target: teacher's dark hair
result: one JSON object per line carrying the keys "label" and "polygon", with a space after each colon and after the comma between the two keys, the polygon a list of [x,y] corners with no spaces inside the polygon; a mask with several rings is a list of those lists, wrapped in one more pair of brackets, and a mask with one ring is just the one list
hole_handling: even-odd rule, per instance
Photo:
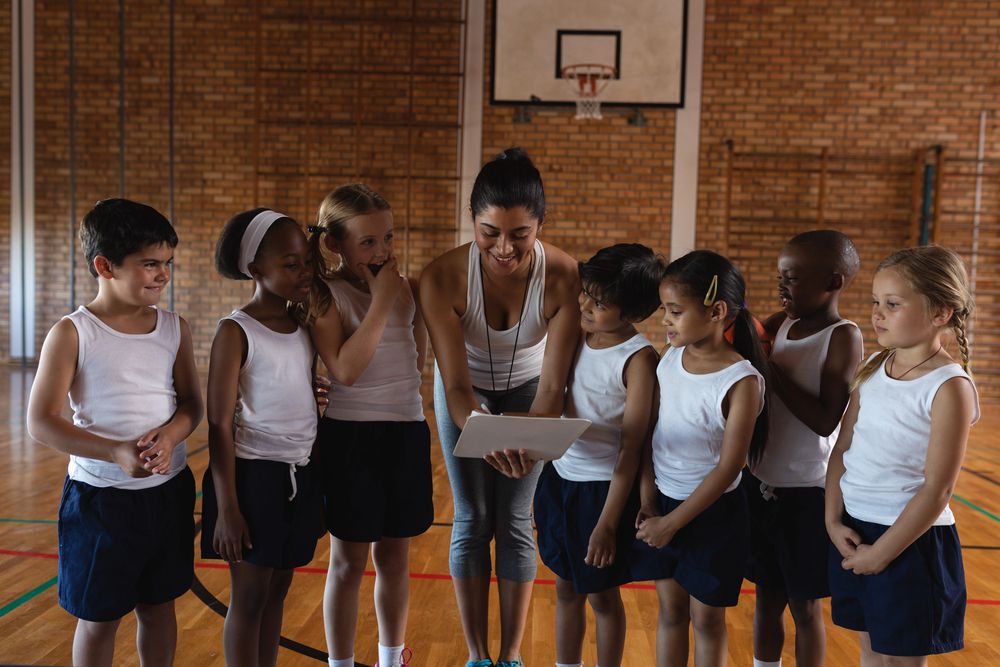
{"label": "teacher's dark hair", "polygon": [[470,203],[473,218],[477,217],[491,207],[510,209],[523,206],[533,218],[537,219],[539,223],[544,222],[546,210],[543,183],[539,172],[526,152],[519,147],[511,147],[497,155],[480,170],[473,187]]}

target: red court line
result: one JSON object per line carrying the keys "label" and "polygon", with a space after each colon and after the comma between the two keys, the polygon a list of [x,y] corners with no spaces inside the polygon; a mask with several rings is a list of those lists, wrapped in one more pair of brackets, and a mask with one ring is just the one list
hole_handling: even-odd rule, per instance
{"label": "red court line", "polygon": [[[58,554],[0,549],[0,555],[5,555],[34,558],[57,559]],[[410,579],[441,580],[452,580],[451,576],[447,574],[427,573],[410,573]],[[228,565],[221,562],[196,562],[195,567],[199,569],[228,569]],[[992,599],[970,599],[966,602],[971,605],[1000,606],[1000,600]],[[296,573],[313,574],[327,574],[327,568],[309,567],[294,568]],[[645,590],[655,590],[655,584],[635,583],[622,585],[622,588]],[[534,584],[539,585],[554,586],[556,582],[552,579],[535,579]],[[748,595],[755,595],[755,589],[741,589],[741,594]],[[364,575],[370,577],[376,576],[374,571],[365,571]],[[497,577],[492,577],[491,581],[495,582]]]}

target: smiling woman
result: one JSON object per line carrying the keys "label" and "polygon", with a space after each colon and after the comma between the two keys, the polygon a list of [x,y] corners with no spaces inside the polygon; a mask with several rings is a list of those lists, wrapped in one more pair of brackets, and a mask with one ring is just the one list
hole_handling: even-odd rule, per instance
{"label": "smiling woman", "polygon": [[421,304],[436,357],[434,405],[442,448],[455,500],[455,515],[449,560],[472,666],[491,665],[487,633],[489,580],[491,571],[490,544],[495,538],[502,625],[499,665],[519,665],[520,647],[536,564],[535,548],[531,525],[531,503],[540,468],[513,450],[495,453],[496,470],[483,460],[457,458],[452,454],[460,432],[470,414],[484,406],[490,412],[526,412],[554,415],[562,414],[565,386],[579,335],[579,282],[576,262],[564,252],[537,239],[545,219],[545,199],[541,176],[525,152],[513,147],[496,156],[478,174],[470,200],[475,229],[475,241],[449,251],[427,266],[420,281]]}

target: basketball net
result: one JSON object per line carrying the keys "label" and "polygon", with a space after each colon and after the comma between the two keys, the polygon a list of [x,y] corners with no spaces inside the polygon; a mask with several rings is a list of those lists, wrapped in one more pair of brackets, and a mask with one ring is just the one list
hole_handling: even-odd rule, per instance
{"label": "basketball net", "polygon": [[594,64],[577,64],[564,67],[562,71],[562,77],[567,81],[576,97],[576,119],[602,119],[600,96],[615,75],[615,68],[606,65]]}

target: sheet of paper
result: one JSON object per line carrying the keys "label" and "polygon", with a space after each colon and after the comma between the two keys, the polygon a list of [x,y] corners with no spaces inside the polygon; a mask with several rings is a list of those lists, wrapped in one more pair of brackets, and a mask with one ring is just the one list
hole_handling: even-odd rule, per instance
{"label": "sheet of paper", "polygon": [[488,452],[506,449],[525,449],[533,457],[546,460],[559,459],[570,446],[591,424],[591,420],[575,418],[553,418],[495,415],[474,413],[467,421],[454,451],[456,457],[481,458]]}

